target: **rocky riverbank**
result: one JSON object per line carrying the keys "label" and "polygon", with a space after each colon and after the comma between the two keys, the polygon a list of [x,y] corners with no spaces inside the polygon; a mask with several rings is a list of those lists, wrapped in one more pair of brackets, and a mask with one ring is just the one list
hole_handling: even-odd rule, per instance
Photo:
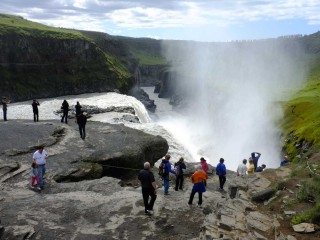
{"label": "rocky riverbank", "polygon": [[[290,176],[290,166],[275,170],[269,170],[251,177],[241,178],[229,170],[225,191],[218,191],[218,178],[213,175],[209,176],[207,191],[204,195],[203,208],[196,208],[197,195],[191,209],[187,204],[192,184],[186,179],[184,191],[175,191],[170,187],[170,196],[163,195],[163,191],[159,189],[153,216],[145,216],[139,183],[135,176],[146,159],[153,164],[168,151],[167,141],[159,136],[152,136],[124,126],[95,122],[87,122],[87,136],[85,140],[80,139],[76,124],[71,120],[68,125],[56,121],[47,121],[35,123],[27,120],[0,122],[0,154],[0,239],[206,239],[318,239],[317,225],[309,234],[294,232],[292,227],[287,224],[289,215],[294,213],[287,211],[286,202],[296,192],[295,187],[285,187],[279,183]],[[28,185],[30,164],[35,147],[45,143],[49,156],[47,163],[46,184],[44,190],[40,192],[30,190]],[[194,171],[194,163],[187,163],[186,177]],[[156,179],[160,188],[162,184],[160,179]],[[175,180],[173,175],[171,185]]]}

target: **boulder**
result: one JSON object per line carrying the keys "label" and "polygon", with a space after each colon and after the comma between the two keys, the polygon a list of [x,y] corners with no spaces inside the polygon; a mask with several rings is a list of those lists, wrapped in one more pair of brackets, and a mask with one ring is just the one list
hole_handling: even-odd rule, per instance
{"label": "boulder", "polygon": [[269,199],[274,195],[276,191],[275,190],[271,188],[267,188],[267,189],[254,193],[251,197],[251,199],[252,201],[261,202],[265,201]]}
{"label": "boulder", "polygon": [[301,224],[293,225],[293,228],[295,232],[304,233],[310,233],[315,232],[315,228],[314,224],[308,223],[299,223]]}

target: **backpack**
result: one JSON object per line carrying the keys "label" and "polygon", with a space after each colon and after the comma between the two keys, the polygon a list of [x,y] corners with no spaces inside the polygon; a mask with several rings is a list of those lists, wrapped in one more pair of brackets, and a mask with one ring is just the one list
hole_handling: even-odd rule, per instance
{"label": "backpack", "polygon": [[161,178],[164,174],[165,170],[165,163],[163,160],[159,166],[158,173],[160,177],[161,175]]}

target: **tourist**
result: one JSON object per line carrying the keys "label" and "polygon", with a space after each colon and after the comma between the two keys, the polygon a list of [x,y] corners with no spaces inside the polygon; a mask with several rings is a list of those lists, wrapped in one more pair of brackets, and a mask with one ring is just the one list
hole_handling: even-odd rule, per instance
{"label": "tourist", "polygon": [[[200,159],[200,163],[203,171],[207,174],[208,172],[208,165],[205,159],[203,158],[205,157],[201,157]],[[206,182],[207,181],[204,182],[205,186],[207,185]]]}
{"label": "tourist", "polygon": [[32,104],[31,104],[33,109],[34,121],[34,122],[38,122],[39,120],[39,115],[38,106],[40,106],[39,102],[38,101],[34,99]]}
{"label": "tourist", "polygon": [[[145,208],[145,214],[150,215],[153,213],[153,209],[154,203],[157,197],[157,187],[153,173],[150,170],[150,163],[145,161],[144,165],[144,169],[140,170],[138,177],[141,183],[143,199]],[[151,197],[150,202],[149,201],[149,196]]]}
{"label": "tourist", "polygon": [[81,111],[77,118],[77,121],[79,128],[80,137],[83,139],[85,139],[86,135],[85,126],[87,121],[87,117],[84,115],[83,111]]}
{"label": "tourist", "polygon": [[2,97],[3,112],[3,117],[4,121],[7,121],[7,106],[10,102],[10,100],[5,97]]}
{"label": "tourist", "polygon": [[260,165],[262,166],[257,167],[255,172],[263,172],[266,167],[266,165],[264,164]]}
{"label": "tourist", "polygon": [[200,164],[197,168],[197,169],[194,174],[190,177],[190,179],[194,185],[193,186],[188,203],[189,206],[191,206],[193,201],[194,196],[197,192],[199,197],[197,206],[201,208],[202,204],[202,193],[206,191],[205,185],[204,183],[208,178],[207,174],[204,172],[201,165]]}
{"label": "tourist", "polygon": [[224,185],[226,181],[226,168],[224,163],[224,159],[222,158],[220,158],[219,163],[216,167],[216,174],[219,176],[220,190],[223,190]]}
{"label": "tourist", "polygon": [[176,172],[171,169],[171,162],[170,164],[169,160],[171,157],[171,156],[167,154],[165,157],[165,159],[163,159],[161,164],[163,165],[163,173],[162,175],[163,179],[164,191],[164,195],[169,195],[168,189],[169,191],[170,176],[170,172],[176,175]]}
{"label": "tourist", "polygon": [[41,190],[40,185],[38,173],[38,169],[37,169],[38,167],[36,163],[34,162],[32,162],[30,176],[31,174],[31,189],[34,189],[34,184],[35,180],[37,184],[37,189],[40,190]]}
{"label": "tourist", "polygon": [[254,170],[255,172],[258,165],[258,161],[261,155],[261,153],[256,152],[252,152],[251,155],[251,157],[253,161],[254,166]]}
{"label": "tourist", "polygon": [[243,159],[242,163],[240,164],[239,165],[237,169],[237,176],[245,176],[247,172],[247,168],[246,163],[247,165],[247,159]]}
{"label": "tourist", "polygon": [[75,113],[76,121],[79,114],[80,116],[82,106],[80,104],[78,100],[77,103],[75,106]]}
{"label": "tourist", "polygon": [[253,175],[254,173],[254,168],[255,170],[254,163],[254,162],[252,158],[250,156],[249,161],[249,163],[247,171],[248,173],[248,175]]}
{"label": "tourist", "polygon": [[288,162],[289,164],[288,157],[286,154],[280,164],[280,166],[283,166],[287,164]]}
{"label": "tourist", "polygon": [[35,162],[37,164],[38,168],[37,167],[38,172],[40,187],[42,190],[44,185],[43,177],[46,171],[46,160],[48,155],[46,151],[45,151],[43,146],[39,146],[37,151],[33,153],[33,162]]}
{"label": "tourist", "polygon": [[63,111],[63,113],[61,121],[62,123],[65,119],[65,123],[69,122],[68,121],[68,117],[69,105],[67,101],[65,99],[62,104],[61,108]]}
{"label": "tourist", "polygon": [[183,169],[186,169],[186,166],[184,162],[184,158],[182,156],[177,163],[176,162],[174,166],[175,168],[176,176],[176,180],[175,191],[178,191],[178,189],[183,190],[183,181],[184,183]]}

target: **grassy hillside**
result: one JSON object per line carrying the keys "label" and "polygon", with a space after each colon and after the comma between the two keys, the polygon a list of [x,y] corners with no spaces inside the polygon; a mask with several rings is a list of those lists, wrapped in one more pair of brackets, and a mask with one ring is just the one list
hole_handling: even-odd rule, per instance
{"label": "grassy hillside", "polygon": [[0,14],[0,47],[2,50],[0,53],[0,75],[2,83],[0,87],[0,95],[6,95],[14,101],[45,97],[51,97],[70,94],[78,94],[87,92],[106,91],[111,91],[116,88],[125,93],[130,89],[133,83],[132,75],[125,65],[121,61],[116,54],[100,48],[93,39],[76,30],[71,30],[51,27],[41,24],[26,20],[21,17],[3,14]]}
{"label": "grassy hillside", "polygon": [[289,155],[292,162],[291,166],[294,170],[291,177],[297,180],[301,183],[298,193],[291,201],[291,205],[298,207],[303,206],[304,212],[301,214],[292,218],[291,223],[296,224],[303,222],[307,222],[320,223],[320,32],[303,38],[307,50],[313,60],[311,69],[307,81],[304,86],[299,92],[295,94],[293,98],[284,105],[285,115],[284,121],[282,126],[284,130],[283,134],[286,141],[283,148],[284,152]]}
{"label": "grassy hillside", "polygon": [[0,14],[0,36],[14,33],[23,36],[44,37],[48,38],[63,39],[81,39],[90,40],[78,31],[59,28],[51,27],[38,23],[30,21],[18,16],[9,15],[5,14]]}

